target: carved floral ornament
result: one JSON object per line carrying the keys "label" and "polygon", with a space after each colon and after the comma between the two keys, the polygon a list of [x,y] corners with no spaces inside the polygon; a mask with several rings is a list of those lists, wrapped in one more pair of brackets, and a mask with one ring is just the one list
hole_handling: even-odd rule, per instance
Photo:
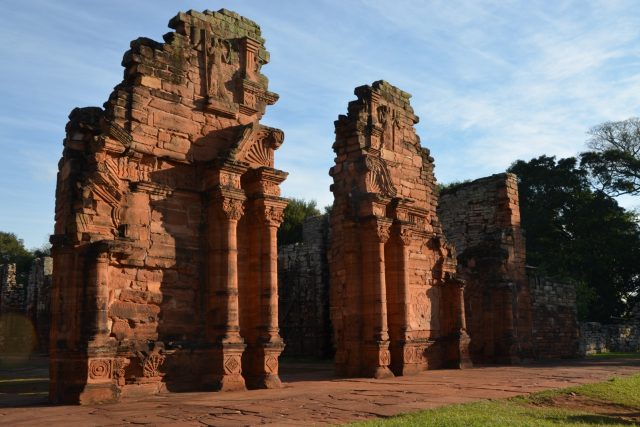
{"label": "carved floral ornament", "polygon": [[242,200],[234,199],[225,196],[222,200],[221,209],[226,218],[232,220],[239,220],[244,213],[244,203]]}
{"label": "carved floral ornament", "polygon": [[264,220],[267,225],[274,227],[279,227],[282,222],[283,222],[284,218],[284,209],[279,207],[273,206],[267,206],[264,210]]}
{"label": "carved floral ornament", "polygon": [[97,381],[110,379],[112,374],[112,359],[94,359],[90,360],[88,372],[90,380],[97,380]]}
{"label": "carved floral ornament", "polygon": [[379,237],[380,242],[384,243],[389,239],[390,235],[390,224],[385,223],[381,222],[377,222],[376,227],[376,231],[378,239]]}
{"label": "carved floral ornament", "polygon": [[411,243],[413,238],[413,234],[411,230],[405,227],[400,230],[400,232],[399,236],[401,241],[404,246],[409,246]]}

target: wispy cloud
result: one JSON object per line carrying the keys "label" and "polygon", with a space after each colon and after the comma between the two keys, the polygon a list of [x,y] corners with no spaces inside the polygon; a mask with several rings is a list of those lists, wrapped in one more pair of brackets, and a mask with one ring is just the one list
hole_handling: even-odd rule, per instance
{"label": "wispy cloud", "polygon": [[7,0],[0,22],[2,69],[0,73],[0,144],[4,168],[0,168],[0,183],[16,203],[0,204],[0,226],[15,230],[32,246],[38,245],[53,223],[26,225],[19,212],[51,212],[54,194],[53,178],[67,115],[73,106],[101,105],[122,75],[120,61],[131,40],[143,35],[159,40],[177,7],[200,9],[226,6],[260,23],[273,59],[264,69],[273,90],[281,95],[280,101],[268,110],[263,122],[285,130],[285,143],[276,154],[276,166],[291,172],[283,187],[285,195],[316,199],[321,207],[331,202],[329,168],[333,164],[334,119],[345,112],[355,87],[382,78],[413,94],[412,104],[421,121],[417,127],[424,145],[430,148],[436,160],[436,174],[441,181],[474,178],[505,170],[512,161],[545,154],[570,157],[583,149],[588,128],[606,120],[617,120],[640,114],[640,12],[635,0],[480,1],[414,0],[321,0],[310,2],[295,0],[224,0],[212,6],[208,0],[191,0],[187,7],[170,0],[89,2],[81,0]]}

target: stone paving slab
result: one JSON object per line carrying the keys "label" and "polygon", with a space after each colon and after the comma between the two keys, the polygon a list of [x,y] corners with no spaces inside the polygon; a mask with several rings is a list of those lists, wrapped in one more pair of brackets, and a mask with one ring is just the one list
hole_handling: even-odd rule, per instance
{"label": "stone paving slab", "polygon": [[[506,398],[538,391],[600,381],[616,376],[636,374],[640,373],[640,359],[595,360],[589,359],[519,366],[481,367],[465,370],[443,370],[427,371],[415,376],[390,378],[385,380],[332,378],[331,365],[323,364],[325,376],[319,375],[318,365],[297,364],[283,374],[284,388],[277,390],[260,390],[245,392],[213,393],[172,393],[96,406],[52,406],[48,405],[4,407],[0,397],[0,425],[23,426],[39,425],[72,427],[89,425],[98,426],[142,425],[183,426],[249,426],[258,425],[289,426],[338,424],[379,417],[387,417],[401,413],[478,400]],[[313,372],[314,381],[304,381],[304,371]]]}

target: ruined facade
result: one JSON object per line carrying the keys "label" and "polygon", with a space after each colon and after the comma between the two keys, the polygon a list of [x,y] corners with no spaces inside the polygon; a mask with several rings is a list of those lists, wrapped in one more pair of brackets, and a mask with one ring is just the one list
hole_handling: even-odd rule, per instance
{"label": "ruined facade", "polygon": [[448,188],[441,192],[438,214],[442,222],[445,234],[454,245],[458,255],[458,270],[460,277],[466,281],[465,306],[468,332],[471,339],[469,350],[474,363],[512,363],[532,356],[532,307],[525,267],[525,241],[520,225],[520,211],[516,176],[512,174],[498,174]]}
{"label": "ruined facade", "polygon": [[283,131],[259,124],[266,107],[278,101],[260,68],[270,60],[257,24],[227,10],[180,13],[168,23],[174,31],[164,35],[165,44],[142,38],[133,41],[123,60],[124,76],[102,108],[92,107],[72,110],[59,166],[56,199],[55,232],[51,239],[54,264],[52,296],[51,377],[50,400],[87,403],[112,400],[122,396],[153,393],[163,390],[231,390],[279,386],[278,358],[284,346],[278,331],[276,234],[286,202],[280,196],[279,185],[288,175],[274,168],[274,152],[283,142]]}
{"label": "ruined facade", "polygon": [[455,277],[455,254],[444,238],[436,212],[437,196],[433,171],[434,164],[428,150],[422,147],[413,126],[418,120],[409,103],[410,95],[383,81],[378,81],[372,85],[355,88],[356,100],[349,103],[347,115],[341,115],[335,123],[336,138],[333,148],[336,154],[335,164],[330,171],[334,201],[331,217],[330,275],[331,291],[331,320],[333,324],[336,349],[336,368],[339,375],[382,377],[409,374],[430,368],[467,365],[467,339],[464,322],[463,286]]}
{"label": "ruined facade", "polygon": [[327,259],[328,239],[329,230],[328,223],[328,214],[306,218],[303,223],[303,242],[281,246],[278,251],[280,308],[279,309],[281,334],[286,344],[284,355],[299,357],[326,358],[333,356],[331,340],[331,326],[329,318],[329,271]]}

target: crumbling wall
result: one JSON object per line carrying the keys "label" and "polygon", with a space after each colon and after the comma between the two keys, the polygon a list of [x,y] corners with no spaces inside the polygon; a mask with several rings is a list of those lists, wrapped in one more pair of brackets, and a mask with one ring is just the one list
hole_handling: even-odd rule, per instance
{"label": "crumbling wall", "polygon": [[279,270],[279,309],[281,334],[286,344],[284,356],[325,358],[333,355],[331,340],[331,327],[329,317],[329,278],[327,258],[329,224],[327,214],[304,219],[303,228],[303,242],[281,246],[278,250]]}
{"label": "crumbling wall", "polygon": [[499,174],[450,187],[441,192],[438,214],[442,222],[445,234],[454,245],[458,254],[458,272],[460,277],[466,281],[465,298],[465,308],[468,332],[470,337],[470,353],[474,362],[482,363],[491,362],[509,363],[533,356],[532,329],[532,308],[525,268],[525,243],[520,224],[520,217],[517,180],[514,174]]}
{"label": "crumbling wall", "polygon": [[268,81],[260,69],[269,59],[258,24],[225,9],[217,11],[179,13],[168,25],[174,30],[164,36],[164,44],[143,37],[133,41],[123,58],[124,76],[102,108],[77,108],[71,112],[59,168],[56,194],[55,233],[51,238],[54,267],[52,292],[51,399],[56,402],[93,403],[166,390],[230,390],[279,386],[278,357],[284,345],[278,334],[276,234],[286,202],[280,196],[279,185],[288,174],[275,169],[274,152],[283,142],[283,131],[259,124],[267,106],[277,102],[278,95],[268,90]]}
{"label": "crumbling wall", "polygon": [[0,264],[0,364],[9,365],[24,360],[30,356],[35,346],[35,336],[32,324],[25,314],[26,287],[17,281],[16,272],[16,264],[9,264]]}
{"label": "crumbling wall", "polygon": [[336,349],[336,368],[339,375],[382,377],[415,373],[428,368],[467,365],[467,339],[464,329],[462,290],[455,276],[455,254],[443,235],[436,211],[438,197],[433,173],[434,161],[427,148],[422,148],[414,127],[418,120],[409,103],[410,95],[384,81],[379,81],[355,89],[356,100],[349,103],[347,115],[340,115],[335,124],[336,139],[333,148],[336,153],[335,165],[330,170],[334,200],[331,216],[331,244],[329,257],[331,282],[331,313]]}
{"label": "crumbling wall", "polygon": [[26,294],[26,290],[23,284],[18,283],[16,276],[16,264],[12,263],[0,264],[0,314],[14,312],[23,312],[25,307]]}
{"label": "crumbling wall", "polygon": [[27,317],[31,320],[35,328],[38,341],[38,350],[46,354],[49,350],[49,343],[51,308],[51,290],[53,266],[53,258],[46,256],[34,260],[31,266],[28,278],[26,304],[25,309]]}
{"label": "crumbling wall", "polygon": [[580,353],[585,355],[601,353],[616,352],[640,352],[640,303],[635,307],[635,311],[630,319],[610,324],[603,324],[596,322],[580,322]]}
{"label": "crumbling wall", "polygon": [[580,344],[577,317],[576,290],[575,285],[571,283],[565,283],[538,275],[533,271],[528,271],[528,278],[533,310],[533,327],[534,353],[537,358],[556,358],[577,357],[581,354],[579,348]]}

